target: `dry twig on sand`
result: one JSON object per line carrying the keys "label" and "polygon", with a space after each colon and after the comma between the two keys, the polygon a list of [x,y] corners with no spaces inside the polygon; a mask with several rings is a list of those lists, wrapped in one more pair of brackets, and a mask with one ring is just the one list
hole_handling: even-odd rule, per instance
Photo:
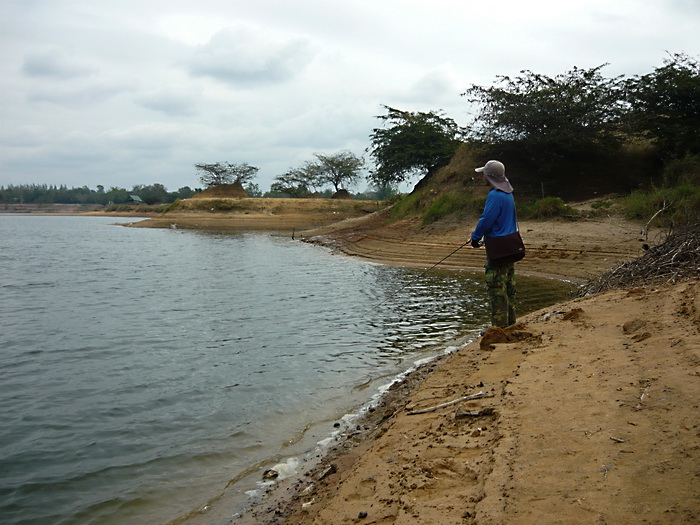
{"label": "dry twig on sand", "polygon": [[409,411],[407,414],[410,415],[415,415],[422,414],[430,412],[456,404],[463,401],[470,400],[485,398],[489,397],[493,397],[493,395],[485,393],[482,390],[481,392],[474,394],[461,397],[460,398],[425,409]]}
{"label": "dry twig on sand", "polygon": [[652,284],[673,283],[700,275],[700,221],[677,231],[672,234],[662,243],[652,248],[644,256],[624,263],[610,271],[589,282],[582,288],[581,296],[613,289],[623,289]]}

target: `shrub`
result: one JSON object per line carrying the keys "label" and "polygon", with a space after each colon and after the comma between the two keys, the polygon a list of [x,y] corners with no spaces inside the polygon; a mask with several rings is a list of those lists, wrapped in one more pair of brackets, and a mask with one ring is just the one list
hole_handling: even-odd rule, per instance
{"label": "shrub", "polygon": [[601,210],[608,209],[612,206],[612,202],[608,201],[597,201],[591,204],[591,208],[595,210]]}
{"label": "shrub", "polygon": [[457,194],[453,193],[447,193],[439,196],[429,207],[423,216],[423,224],[429,224],[449,216],[453,216],[457,218],[464,218],[479,212],[483,207],[484,199],[474,198],[470,194],[464,193]]}
{"label": "shrub", "polygon": [[531,204],[522,206],[522,212],[523,218],[534,219],[568,218],[571,219],[577,217],[577,211],[568,205],[560,197],[547,197],[538,200]]}
{"label": "shrub", "polygon": [[413,213],[419,213],[421,205],[420,197],[417,193],[413,193],[403,196],[393,206],[391,216],[392,220],[397,220]]}
{"label": "shrub", "polygon": [[692,223],[700,219],[700,186],[691,184],[685,184],[672,188],[664,188],[656,189],[650,192],[634,192],[622,201],[625,217],[633,220],[650,221],[653,217],[656,226],[669,226],[673,225],[680,226]]}
{"label": "shrub", "polygon": [[689,155],[681,159],[675,159],[668,162],[664,168],[663,173],[663,182],[665,187],[670,187],[688,184],[697,186],[700,185],[700,156],[696,155]]}

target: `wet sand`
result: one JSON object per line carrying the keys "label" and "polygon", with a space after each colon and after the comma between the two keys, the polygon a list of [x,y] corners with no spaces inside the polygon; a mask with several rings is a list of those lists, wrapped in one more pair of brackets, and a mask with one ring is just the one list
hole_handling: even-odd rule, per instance
{"label": "wet sand", "polygon": [[[575,300],[525,316],[515,328],[490,344],[484,338],[427,367],[393,390],[363,428],[349,434],[319,465],[278,488],[267,500],[234,523],[337,524],[402,524],[661,523],[700,523],[700,418],[700,279],[674,284],[614,291]],[[520,223],[528,248],[528,258],[518,265],[518,272],[582,282],[642,253],[639,226],[615,217],[588,221]],[[305,233],[308,241],[333,246],[344,253],[387,263],[420,266],[434,263],[464,242],[467,229],[370,224],[366,219]],[[483,263],[483,251],[465,248],[449,259],[448,266],[477,268]],[[488,397],[463,401],[466,396],[481,393]]]}

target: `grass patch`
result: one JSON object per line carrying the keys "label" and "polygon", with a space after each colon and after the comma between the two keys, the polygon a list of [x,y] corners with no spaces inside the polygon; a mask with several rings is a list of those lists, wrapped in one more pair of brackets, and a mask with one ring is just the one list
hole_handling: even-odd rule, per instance
{"label": "grass patch", "polygon": [[423,224],[430,224],[446,218],[451,217],[458,219],[462,219],[479,214],[483,208],[485,199],[481,198],[476,198],[467,193],[446,193],[439,196],[428,208],[423,215]]}
{"label": "grass patch", "polygon": [[413,193],[401,197],[398,201],[394,203],[391,214],[391,220],[397,220],[410,215],[419,215],[422,210],[421,196],[417,193]]}
{"label": "grass patch", "polygon": [[654,225],[662,227],[686,225],[700,220],[700,186],[692,184],[684,184],[676,187],[655,189],[649,192],[634,192],[622,200],[622,207],[625,217],[632,220],[649,221],[654,217]]}
{"label": "grass patch", "polygon": [[546,197],[529,204],[519,205],[518,210],[523,219],[549,219],[560,218],[573,219],[578,218],[578,212],[568,205],[559,197]]}

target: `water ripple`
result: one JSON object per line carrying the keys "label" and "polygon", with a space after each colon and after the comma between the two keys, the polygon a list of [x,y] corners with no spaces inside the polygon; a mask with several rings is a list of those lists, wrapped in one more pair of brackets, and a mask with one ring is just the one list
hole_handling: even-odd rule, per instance
{"label": "water ripple", "polygon": [[114,227],[111,220],[79,217],[0,217],[0,241],[4,263],[0,267],[0,347],[0,409],[4,415],[0,433],[0,520],[4,523],[85,523],[164,522],[189,512],[223,489],[231,481],[285,451],[291,455],[320,440],[317,429],[367,401],[386,379],[410,367],[415,360],[438,353],[484,324],[488,311],[480,275],[450,273],[421,276],[421,272],[380,266],[333,255],[320,248],[273,236],[252,234],[230,235]]}

